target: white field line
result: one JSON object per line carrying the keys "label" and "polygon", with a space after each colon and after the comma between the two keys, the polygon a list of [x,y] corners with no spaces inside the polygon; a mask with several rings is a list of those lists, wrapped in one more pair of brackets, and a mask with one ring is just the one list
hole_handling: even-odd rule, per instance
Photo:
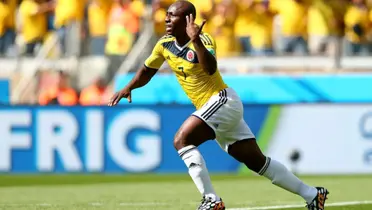
{"label": "white field line", "polygon": [[[300,204],[296,205],[286,205],[268,206],[255,207],[243,208],[230,208],[227,210],[264,210],[281,209],[285,209],[298,208],[305,207],[305,205],[303,204]],[[344,206],[354,206],[359,205],[372,204],[372,201],[350,201],[348,202],[344,202],[326,203],[326,207]]]}
{"label": "white field line", "polygon": [[151,202],[135,203],[130,202],[126,203],[121,203],[118,205],[123,206],[171,206],[171,204],[167,203],[163,203]]}
{"label": "white field line", "polygon": [[[145,202],[125,202],[114,204],[112,205],[125,206],[169,206],[173,205],[171,203]],[[33,206],[46,207],[59,206],[63,206],[63,204],[42,203],[37,203],[33,204],[29,203],[18,203],[20,204],[14,203],[0,203],[0,207],[3,206]],[[89,203],[86,205],[95,206],[104,206],[109,205],[108,203],[98,202],[92,202],[94,203]],[[198,203],[192,203],[196,205]]]}
{"label": "white field line", "polygon": [[[263,210],[284,209],[288,209],[305,207],[305,205],[303,204],[297,204],[295,205],[287,205],[265,206],[249,207],[245,208],[230,208],[227,210]],[[326,204],[326,207],[349,206],[354,206],[361,205],[372,204],[372,200],[370,201],[358,201],[340,202],[330,203]],[[129,202],[127,203],[118,203],[119,206],[170,206],[173,204],[167,203],[145,202]],[[37,204],[0,204],[0,206],[41,206],[45,207],[60,206],[57,204],[44,203],[41,203]],[[93,203],[88,204],[94,206],[104,206],[108,204],[97,202]]]}

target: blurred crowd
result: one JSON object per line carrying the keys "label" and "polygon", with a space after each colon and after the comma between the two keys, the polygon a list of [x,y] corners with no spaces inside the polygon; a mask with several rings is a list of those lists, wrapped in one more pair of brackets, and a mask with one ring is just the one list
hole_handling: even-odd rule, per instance
{"label": "blurred crowd", "polygon": [[[292,53],[305,54],[322,54],[329,53],[335,50],[337,43],[342,43],[345,54],[349,55],[370,54],[372,50],[372,0],[189,0],[196,6],[198,24],[203,19],[207,20],[205,31],[211,34],[217,40],[219,57],[224,57],[240,55],[267,55]],[[175,0],[155,0],[148,2],[141,0],[0,0],[0,55],[10,55],[15,54],[34,55],[36,50],[51,37],[56,36],[59,41],[58,49],[59,55],[79,55],[83,54],[104,55],[126,55],[132,47],[141,30],[141,23],[145,13],[146,3],[151,3],[153,8],[152,17],[154,24],[155,34],[160,37],[164,34],[164,21],[167,9]]]}
{"label": "blurred crowd", "polygon": [[82,45],[85,44],[87,53],[95,55],[112,54],[126,54],[131,48],[140,30],[140,22],[141,18],[144,13],[145,6],[142,0],[0,0],[0,55],[10,55],[21,54],[29,56],[34,56],[39,48],[54,36],[58,39],[57,56],[68,56],[81,55],[84,50]]}
{"label": "blurred crowd", "polygon": [[[326,55],[342,52],[346,55],[372,55],[372,0],[189,0],[195,5],[197,12],[196,23],[201,23],[203,19],[208,20],[203,30],[212,35],[217,43],[217,54],[220,59],[233,56],[262,56],[295,54],[302,55]],[[134,45],[143,28],[145,18],[151,19],[154,29],[154,34],[158,39],[165,34],[165,21],[167,8],[177,0],[37,0],[0,0],[0,56],[35,56],[43,48],[50,45],[51,49],[47,56],[51,57],[93,55],[105,55],[110,58],[110,69],[117,69],[118,66],[112,66],[113,63],[121,64],[125,57]],[[38,104],[83,105],[98,105],[107,103],[108,97],[106,91],[107,78],[97,78],[95,82],[81,91],[77,91],[69,85],[68,75],[61,72],[55,77],[42,76],[40,91]],[[152,13],[148,15],[146,7],[152,8]]]}
{"label": "blurred crowd", "polygon": [[[372,1],[368,0],[201,0],[190,0],[197,8],[197,22],[201,23],[202,19],[206,19],[207,23],[204,30],[212,35],[216,40],[218,46],[217,53],[220,57],[234,56],[243,54],[256,56],[295,53],[305,55],[324,54],[333,53],[338,46],[342,46],[343,52],[347,55],[371,54],[372,50]],[[156,0],[154,4],[154,19],[157,36],[161,36],[164,30],[163,21],[166,14],[166,9],[174,0]]]}
{"label": "blurred crowd", "polygon": [[86,87],[79,91],[71,84],[71,77],[67,72],[63,71],[59,71],[52,74],[49,72],[39,72],[39,74],[46,74],[43,76],[38,74],[39,82],[38,81],[39,86],[37,89],[39,90],[37,102],[36,103],[40,105],[53,105],[72,106],[76,105],[89,106],[106,105],[111,97],[112,92],[107,90],[107,86],[104,77],[100,76],[95,79],[92,84]]}

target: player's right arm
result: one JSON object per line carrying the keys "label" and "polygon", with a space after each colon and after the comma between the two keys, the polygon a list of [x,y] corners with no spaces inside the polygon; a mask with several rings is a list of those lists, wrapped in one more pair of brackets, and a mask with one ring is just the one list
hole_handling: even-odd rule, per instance
{"label": "player's right arm", "polygon": [[151,55],[149,56],[145,62],[144,66],[139,69],[133,79],[121,90],[115,94],[114,95],[111,99],[108,105],[113,106],[117,105],[122,98],[127,98],[129,103],[131,103],[132,102],[131,97],[131,91],[137,88],[139,88],[145,86],[151,79],[154,76],[165,60],[163,54],[163,47],[161,44],[161,39],[155,46],[153,50]]}

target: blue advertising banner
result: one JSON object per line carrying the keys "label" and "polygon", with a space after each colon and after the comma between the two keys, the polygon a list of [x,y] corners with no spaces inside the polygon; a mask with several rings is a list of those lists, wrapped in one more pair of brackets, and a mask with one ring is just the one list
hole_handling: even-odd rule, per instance
{"label": "blue advertising banner", "polygon": [[[186,118],[194,111],[194,107],[190,105],[134,106],[102,107],[28,107],[24,106],[16,107],[0,107],[0,172],[11,173],[130,173],[150,172],[161,173],[170,173],[187,172],[186,168],[173,147],[173,136]],[[210,141],[200,147],[201,151],[205,158],[210,172],[238,172],[240,164],[223,151],[215,141]],[[269,110],[269,106],[259,105],[245,106],[244,117],[255,134],[259,131]]]}
{"label": "blue advertising banner", "polygon": [[[347,74],[343,75],[339,74],[306,74],[293,77],[289,75],[265,75],[259,74],[235,75],[223,74],[223,78],[226,84],[237,92],[243,103],[250,104],[283,104],[324,102],[331,103],[361,103],[372,102],[372,92],[368,90],[372,89],[372,74]],[[134,90],[132,98],[134,104],[170,104],[174,103],[183,104],[191,104],[189,100],[173,74],[156,74],[147,85],[139,89]],[[134,73],[119,75],[115,81],[115,90],[117,91],[124,87],[134,77]]]}
{"label": "blue advertising banner", "polygon": [[0,105],[3,104],[9,104],[10,100],[10,84],[9,80],[5,79],[0,79]]}

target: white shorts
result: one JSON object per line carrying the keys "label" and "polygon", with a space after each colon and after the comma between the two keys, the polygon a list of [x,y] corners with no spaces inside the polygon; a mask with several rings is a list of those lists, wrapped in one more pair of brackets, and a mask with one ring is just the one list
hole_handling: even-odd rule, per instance
{"label": "white shorts", "polygon": [[231,88],[227,88],[219,92],[219,94],[212,96],[208,102],[201,108],[192,114],[193,115],[201,119],[205,122],[214,130],[216,135],[216,139],[219,145],[227,152],[229,146],[237,141],[246,139],[255,138],[255,137],[246,123],[243,117],[243,105],[239,97],[235,91]]}

